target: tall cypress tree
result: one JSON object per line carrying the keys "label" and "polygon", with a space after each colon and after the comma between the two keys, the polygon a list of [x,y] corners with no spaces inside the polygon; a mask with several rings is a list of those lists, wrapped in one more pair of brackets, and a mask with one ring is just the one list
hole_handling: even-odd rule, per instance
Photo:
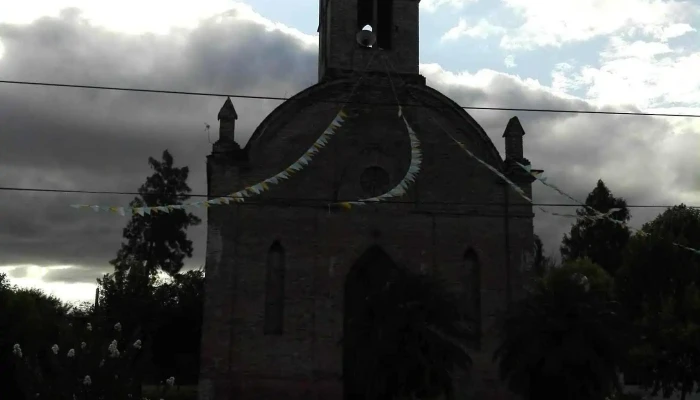
{"label": "tall cypress tree", "polygon": [[[564,236],[560,250],[564,262],[586,257],[606,270],[610,275],[614,275],[622,263],[623,251],[630,237],[630,232],[628,228],[606,219],[591,220],[585,217],[591,217],[596,214],[589,208],[581,208],[576,212],[579,217],[571,229],[570,233]],[[629,221],[630,216],[626,201],[622,198],[614,197],[603,181],[599,180],[596,186],[587,198],[585,204],[589,207],[599,212],[605,213],[614,208],[621,209],[610,214],[610,218],[625,222]]]}
{"label": "tall cypress tree", "polygon": [[[146,347],[150,343],[153,333],[162,322],[159,318],[161,307],[153,296],[155,279],[158,271],[163,271],[172,276],[177,275],[184,265],[184,258],[192,256],[193,248],[192,241],[187,238],[187,229],[200,223],[200,219],[194,215],[183,210],[173,210],[169,213],[159,212],[142,215],[134,214],[123,231],[124,240],[115,259],[109,262],[114,266],[114,272],[98,280],[98,285],[102,288],[100,303],[106,326],[119,322],[127,329],[134,332],[139,332]],[[138,190],[139,195],[130,203],[131,207],[153,207],[178,204],[189,198],[190,188],[187,183],[189,172],[188,167],[174,167],[172,154],[165,150],[160,161],[150,157],[148,161],[153,173]],[[134,396],[140,398],[140,377]]]}
{"label": "tall cypress tree", "polygon": [[[116,258],[110,262],[115,268],[115,273],[124,273],[128,271],[130,276],[138,275],[151,278],[160,270],[172,276],[182,269],[185,257],[191,257],[193,249],[192,241],[187,238],[187,228],[201,224],[201,219],[183,210],[173,210],[168,213],[159,212],[143,215],[134,214],[123,231],[123,236],[126,241],[122,244]],[[148,161],[154,172],[138,190],[139,194],[130,204],[131,207],[152,207],[176,204],[180,204],[189,197],[191,190],[187,183],[189,172],[188,167],[173,167],[173,156],[166,150],[162,156],[162,162],[150,157]]]}

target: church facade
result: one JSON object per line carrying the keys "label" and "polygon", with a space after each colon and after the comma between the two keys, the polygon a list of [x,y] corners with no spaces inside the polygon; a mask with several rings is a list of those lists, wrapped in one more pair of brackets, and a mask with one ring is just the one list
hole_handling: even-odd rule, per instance
{"label": "church facade", "polygon": [[[479,124],[455,102],[428,86],[418,70],[418,0],[320,0],[319,82],[280,105],[258,126],[244,149],[236,143],[235,124],[238,116],[229,98],[219,113],[220,134],[207,161],[208,196],[218,198],[282,172],[312,145],[343,106],[346,121],[304,169],[248,202],[208,207],[206,283],[199,398],[215,400],[284,399],[349,399],[344,384],[343,336],[348,280],[355,269],[384,260],[407,270],[439,273],[470,300],[463,305],[475,322],[480,338],[469,350],[475,365],[468,373],[455,374],[455,399],[513,399],[499,378],[492,354],[498,342],[497,319],[523,292],[527,267],[533,251],[533,208],[499,177],[469,156],[452,140],[451,135],[478,157],[503,173],[531,197],[532,177],[514,164],[530,164],[523,156],[523,129],[516,117],[505,124],[506,155],[504,160]],[[419,138],[422,155],[421,171],[402,197],[345,210],[331,205],[383,194],[400,182],[411,162],[411,145],[404,122],[398,116],[398,103],[403,104],[402,113]],[[369,24],[374,34],[357,34]]]}

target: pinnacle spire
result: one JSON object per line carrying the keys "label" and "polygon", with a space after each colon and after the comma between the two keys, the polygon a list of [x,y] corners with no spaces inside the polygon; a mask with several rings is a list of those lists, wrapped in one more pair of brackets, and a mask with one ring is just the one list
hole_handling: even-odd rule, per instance
{"label": "pinnacle spire", "polygon": [[233,120],[237,120],[238,116],[230,97],[228,97],[218,114],[218,120],[226,119]]}
{"label": "pinnacle spire", "polygon": [[519,136],[521,137],[525,135],[525,132],[517,116],[510,119],[506,127],[502,137],[515,137]]}

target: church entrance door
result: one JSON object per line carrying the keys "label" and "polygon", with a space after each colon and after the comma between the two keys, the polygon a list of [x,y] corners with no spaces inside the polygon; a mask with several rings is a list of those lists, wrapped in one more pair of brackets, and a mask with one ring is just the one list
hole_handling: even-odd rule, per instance
{"label": "church entrance door", "polygon": [[391,258],[378,246],[373,246],[364,253],[351,268],[346,278],[344,292],[343,362],[343,376],[344,400],[367,400],[384,399],[391,390],[384,379],[379,377],[386,375],[378,373],[383,369],[380,363],[382,356],[397,351],[395,340],[385,337],[391,333],[382,329],[382,322],[397,304],[390,304],[384,293],[400,270]]}

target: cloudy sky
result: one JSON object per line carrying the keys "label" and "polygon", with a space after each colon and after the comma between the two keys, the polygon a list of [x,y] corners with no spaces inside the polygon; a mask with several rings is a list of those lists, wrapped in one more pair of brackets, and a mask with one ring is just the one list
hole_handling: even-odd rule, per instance
{"label": "cloudy sky", "polygon": [[[463,105],[586,110],[611,110],[700,114],[700,3],[666,0],[422,0],[421,5],[421,70],[431,84]],[[316,81],[318,0],[204,0],[196,1],[164,0],[101,2],[82,0],[26,0],[22,2],[0,2],[0,79],[106,86],[278,96],[290,96]],[[71,190],[134,191],[149,173],[147,158],[171,149],[177,164],[190,166],[193,192],[205,193],[205,158],[211,147],[204,124],[214,126],[223,98],[116,92],[0,84],[0,186]],[[699,205],[700,119],[482,111],[472,113],[503,152],[501,134],[509,117],[518,114],[525,128],[526,156],[557,185],[582,200],[601,177],[616,195],[626,197],[631,205],[665,205],[682,203]],[[127,205],[131,196],[0,191],[0,265],[17,285],[39,287],[70,301],[91,299],[97,277],[110,270],[107,263],[119,248],[125,217],[72,209],[67,206],[74,203]],[[278,102],[236,99],[242,142]],[[554,253],[571,221],[538,212],[535,227]],[[205,226],[192,229],[196,252],[190,267],[203,265]],[[535,201],[567,203],[566,199],[536,183]],[[663,209],[634,209],[632,225],[638,227]]]}

